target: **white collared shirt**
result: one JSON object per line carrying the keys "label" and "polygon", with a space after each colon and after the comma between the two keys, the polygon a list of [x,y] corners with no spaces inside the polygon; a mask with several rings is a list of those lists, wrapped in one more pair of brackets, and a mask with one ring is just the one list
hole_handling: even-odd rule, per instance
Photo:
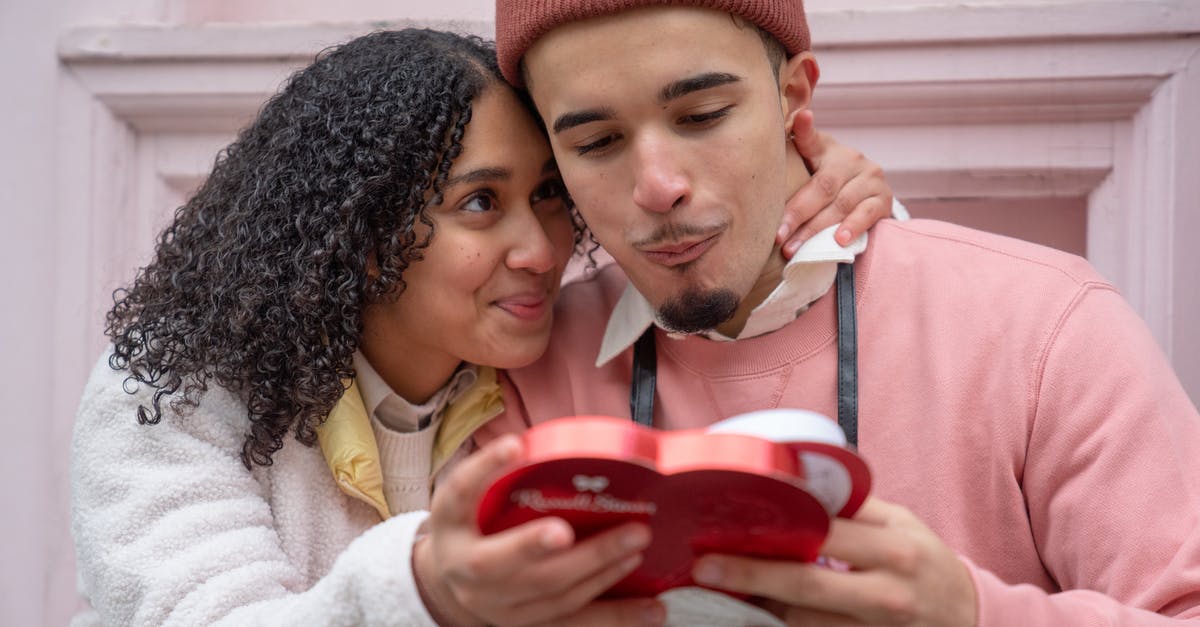
{"label": "white collared shirt", "polygon": [[[751,312],[741,332],[732,339],[712,329],[698,334],[716,341],[730,341],[749,338],[778,330],[801,315],[810,305],[829,290],[835,280],[837,264],[851,262],[866,248],[869,235],[865,233],[845,247],[836,243],[834,236],[839,225],[834,225],[818,233],[802,244],[783,269],[781,282],[771,294]],[[666,329],[659,321],[652,304],[629,282],[610,316],[596,362],[597,367],[602,366],[633,345],[651,324]],[[905,207],[897,200],[893,202],[893,216],[906,221],[909,216]],[[671,337],[683,337],[672,332]]]}
{"label": "white collared shirt", "polygon": [[[392,514],[411,508],[428,509],[433,450],[444,410],[470,388],[478,378],[478,368],[467,363],[456,371],[449,381],[425,403],[416,405],[399,396],[383,379],[360,352],[356,351],[353,357],[357,383],[376,442],[383,481],[384,497]],[[401,510],[392,509],[402,503]]]}
{"label": "white collared shirt", "polygon": [[353,354],[353,364],[356,371],[356,381],[369,416],[390,430],[402,433],[410,433],[427,428],[442,411],[475,383],[478,377],[478,369],[474,365],[466,364],[453,374],[450,380],[425,403],[418,405],[412,403],[400,396],[386,383],[359,350]]}

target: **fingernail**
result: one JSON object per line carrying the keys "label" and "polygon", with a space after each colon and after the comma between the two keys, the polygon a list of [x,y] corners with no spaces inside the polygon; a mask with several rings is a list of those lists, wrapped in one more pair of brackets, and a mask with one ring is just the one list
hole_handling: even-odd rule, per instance
{"label": "fingernail", "polygon": [[785,254],[789,256],[795,255],[794,254],[803,243],[804,242],[799,240],[795,240],[788,243],[785,247]]}
{"label": "fingernail", "polygon": [[852,234],[850,230],[846,228],[838,230],[837,239],[838,243],[844,246],[849,245],[852,240]]}
{"label": "fingernail", "polygon": [[539,539],[542,546],[548,550],[556,550],[565,547],[570,543],[571,535],[561,525],[555,524],[549,524],[544,527]]}
{"label": "fingernail", "polygon": [[723,572],[719,565],[711,560],[703,560],[694,568],[693,577],[698,583],[710,585],[719,585],[723,577]]}
{"label": "fingernail", "polygon": [[666,615],[665,610],[661,604],[657,602],[650,602],[642,611],[642,624],[649,626],[655,626],[663,624],[666,619]]}
{"label": "fingernail", "polygon": [[498,441],[496,445],[496,454],[502,462],[508,462],[513,460],[517,456],[519,449],[519,441],[517,437],[509,435]]}
{"label": "fingernail", "polygon": [[784,224],[780,226],[779,230],[777,232],[777,239],[782,239],[786,237],[789,233],[791,229],[788,224],[784,223]]}
{"label": "fingernail", "polygon": [[628,550],[640,550],[649,545],[650,539],[650,535],[647,529],[640,527],[635,527],[624,532],[620,539],[622,546]]}

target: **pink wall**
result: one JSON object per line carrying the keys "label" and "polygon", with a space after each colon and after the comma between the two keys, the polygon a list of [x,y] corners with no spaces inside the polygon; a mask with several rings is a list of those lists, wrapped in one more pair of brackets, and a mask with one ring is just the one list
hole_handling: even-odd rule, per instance
{"label": "pink wall", "polygon": [[415,1],[360,0],[355,2],[324,2],[320,0],[259,0],[255,3],[241,0],[209,0],[202,2],[185,2],[181,17],[183,21],[190,23],[229,22],[263,22],[288,21],[300,19],[314,21],[365,21],[387,19],[468,19],[492,20],[494,14],[494,2],[490,0],[441,0],[437,2]]}
{"label": "pink wall", "polygon": [[[102,348],[101,321],[110,291],[147,257],[153,235],[232,133],[289,71],[322,47],[379,26],[378,20],[411,20],[487,33],[491,0],[325,2],[321,0],[49,0],[41,3],[0,1],[0,60],[7,89],[0,101],[0,192],[7,221],[0,238],[4,283],[2,390],[9,447],[0,464],[8,510],[0,521],[0,625],[64,625],[74,608],[72,551],[67,528],[67,470],[72,416],[87,371]],[[817,98],[818,122],[884,165],[894,186],[917,215],[939,216],[1085,254],[1119,285],[1164,345],[1195,400],[1200,394],[1200,285],[1200,254],[1191,241],[1200,235],[1200,121],[1200,4],[1191,0],[975,0],[808,0],[824,74]]]}
{"label": "pink wall", "polygon": [[7,59],[3,72],[6,96],[0,100],[0,137],[5,137],[4,167],[0,167],[0,194],[4,208],[2,293],[6,294],[2,330],[5,356],[0,388],[4,404],[4,433],[9,444],[0,464],[8,504],[0,521],[0,534],[4,566],[0,566],[0,622],[7,624],[42,624],[49,543],[63,540],[61,499],[65,497],[55,476],[63,470],[46,466],[44,457],[52,446],[63,447],[63,442],[51,443],[48,427],[52,419],[48,402],[55,393],[73,393],[53,380],[54,362],[47,340],[54,335],[52,311],[55,258],[45,251],[54,250],[54,202],[46,191],[53,189],[55,166],[54,138],[56,73],[52,34],[57,27],[54,7],[33,3],[0,3],[0,58]]}

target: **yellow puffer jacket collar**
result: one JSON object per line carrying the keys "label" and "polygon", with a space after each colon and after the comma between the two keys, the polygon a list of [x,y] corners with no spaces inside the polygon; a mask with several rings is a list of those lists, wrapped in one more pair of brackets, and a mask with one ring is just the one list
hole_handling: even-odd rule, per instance
{"label": "yellow puffer jacket collar", "polygon": [[[323,424],[317,428],[318,442],[336,483],[343,493],[371,505],[384,520],[390,516],[383,490],[383,479],[380,455],[364,402],[355,382],[352,381]],[[494,368],[480,367],[478,379],[463,395],[446,407],[435,439],[430,476],[434,475],[478,428],[503,411],[502,393]]]}

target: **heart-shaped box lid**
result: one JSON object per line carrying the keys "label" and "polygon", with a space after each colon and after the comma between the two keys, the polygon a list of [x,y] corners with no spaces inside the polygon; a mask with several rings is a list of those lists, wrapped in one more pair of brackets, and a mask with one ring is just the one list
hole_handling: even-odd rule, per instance
{"label": "heart-shaped box lid", "polygon": [[572,525],[579,539],[627,521],[641,521],[651,526],[653,538],[640,567],[610,590],[605,596],[652,596],[670,588],[693,585],[690,574],[696,557],[711,551],[801,561],[815,560],[833,515],[850,516],[860,506],[870,489],[870,474],[863,460],[846,447],[835,422],[812,412],[778,411],[737,416],[704,430],[658,431],[619,418],[592,416],[562,418],[537,425],[523,434],[525,455],[516,467],[489,486],[477,512],[481,532],[495,533],[543,516],[559,516]]}

